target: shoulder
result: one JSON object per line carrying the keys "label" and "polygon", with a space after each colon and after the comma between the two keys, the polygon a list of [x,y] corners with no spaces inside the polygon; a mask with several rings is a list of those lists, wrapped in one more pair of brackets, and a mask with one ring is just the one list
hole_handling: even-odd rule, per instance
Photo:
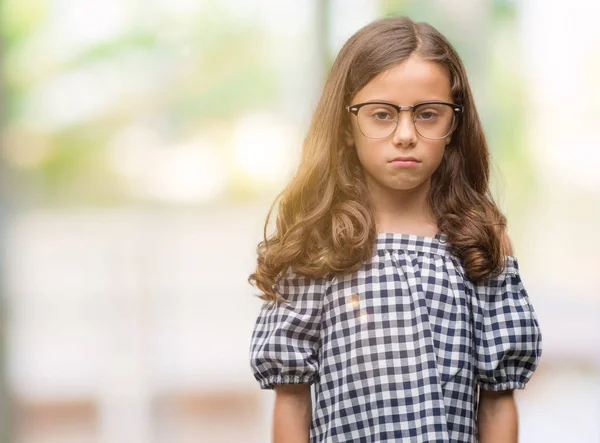
{"label": "shoulder", "polygon": [[275,292],[285,300],[289,301],[293,300],[313,298],[318,299],[325,293],[329,285],[329,279],[325,276],[315,277],[307,275],[290,266],[275,283],[274,288]]}

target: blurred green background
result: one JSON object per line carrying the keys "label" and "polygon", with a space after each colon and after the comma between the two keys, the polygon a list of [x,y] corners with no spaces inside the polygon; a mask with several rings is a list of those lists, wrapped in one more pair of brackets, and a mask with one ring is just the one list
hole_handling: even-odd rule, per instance
{"label": "blurred green background", "polygon": [[[302,126],[341,42],[332,40],[335,23],[344,19],[331,16],[329,2],[301,2],[293,8],[303,12],[304,22],[291,29],[264,16],[268,11],[255,12],[252,2],[239,3],[210,1],[190,2],[72,2],[29,0],[3,2],[2,19],[5,122],[3,133],[3,159],[18,185],[19,201],[26,206],[115,206],[142,202],[146,204],[208,204],[216,200],[236,202],[264,198],[283,177],[269,170],[272,179],[259,184],[264,171],[244,156],[261,153],[256,140],[243,142],[248,136],[244,118],[257,113],[269,114],[259,122],[266,126]],[[534,182],[529,155],[523,148],[527,97],[517,47],[518,34],[514,30],[518,10],[514,2],[496,0],[480,8],[476,26],[483,32],[476,38],[462,30],[473,18],[448,17],[448,11],[434,8],[435,2],[398,1],[361,3],[377,16],[402,15],[421,17],[443,30],[463,57],[478,93],[478,103],[495,156],[503,169],[518,161],[518,168],[510,177],[531,196]],[[296,151],[296,139],[290,138],[283,150]],[[292,73],[299,70],[312,74],[311,80]],[[264,168],[280,169],[278,158]],[[221,174],[211,174],[211,166],[219,167]],[[275,122],[273,113],[284,121]],[[314,65],[306,70],[306,60]],[[255,138],[265,137],[259,130]],[[303,127],[292,129],[301,134]]]}
{"label": "blurred green background", "polygon": [[0,135],[2,259],[2,353],[0,403],[0,441],[9,443],[90,442],[268,441],[272,394],[259,391],[246,361],[250,333],[259,304],[247,282],[269,204],[291,175],[327,70],[344,41],[373,18],[406,14],[436,26],[456,47],[466,66],[492,154],[494,194],[509,220],[509,230],[528,290],[544,332],[544,358],[526,391],[518,392],[522,442],[600,442],[600,431],[594,421],[600,414],[599,292],[600,172],[600,86],[600,32],[595,22],[600,6],[581,0],[571,2],[499,0],[379,0],[224,1],[208,0],[6,0],[0,3],[1,120]]}

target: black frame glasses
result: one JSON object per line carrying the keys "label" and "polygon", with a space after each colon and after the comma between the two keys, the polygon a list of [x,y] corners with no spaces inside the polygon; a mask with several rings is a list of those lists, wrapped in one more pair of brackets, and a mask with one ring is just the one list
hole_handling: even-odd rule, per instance
{"label": "black frame glasses", "polygon": [[[344,107],[346,111],[353,114],[358,118],[358,114],[361,107],[368,105],[378,104],[392,107],[397,111],[398,117],[396,120],[396,125],[392,131],[388,135],[381,137],[370,137],[363,133],[362,129],[360,127],[360,123],[358,124],[359,128],[365,137],[372,139],[381,139],[386,138],[393,134],[396,130],[399,122],[399,116],[401,111],[406,110],[411,111],[412,115],[412,121],[416,131],[423,138],[434,140],[440,140],[445,138],[453,132],[457,116],[463,112],[464,108],[462,105],[440,101],[429,101],[421,102],[411,106],[401,106],[385,101],[370,101]],[[452,110],[453,119],[448,133],[441,137],[431,138],[433,137],[427,137],[420,133],[415,120],[416,111],[419,107],[432,104],[443,105],[449,106]]]}

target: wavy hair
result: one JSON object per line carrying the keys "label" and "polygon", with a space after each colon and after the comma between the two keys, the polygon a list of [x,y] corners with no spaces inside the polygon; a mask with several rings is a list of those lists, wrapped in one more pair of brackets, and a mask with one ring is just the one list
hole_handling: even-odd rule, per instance
{"label": "wavy hair", "polygon": [[[343,136],[350,124],[344,106],[349,104],[358,91],[377,75],[405,60],[413,54],[442,66],[450,76],[452,96],[456,103],[464,105],[464,111],[452,136],[451,148],[446,150],[440,165],[431,178],[429,203],[439,228],[446,236],[453,253],[460,258],[469,280],[477,282],[500,274],[511,246],[506,235],[506,219],[495,203],[489,188],[490,154],[468,81],[465,69],[457,53],[444,36],[427,23],[416,23],[406,17],[379,19],[362,28],[347,41],[336,58],[327,78],[303,144],[301,159],[296,174],[271,206],[265,223],[264,238],[257,246],[257,267],[247,280],[262,292],[259,298],[270,301],[279,299],[274,285],[290,270],[310,278],[322,278],[328,275],[352,273],[371,258],[373,245],[377,234],[364,176],[356,151],[348,147]],[[267,226],[278,199],[275,232],[267,239]]]}

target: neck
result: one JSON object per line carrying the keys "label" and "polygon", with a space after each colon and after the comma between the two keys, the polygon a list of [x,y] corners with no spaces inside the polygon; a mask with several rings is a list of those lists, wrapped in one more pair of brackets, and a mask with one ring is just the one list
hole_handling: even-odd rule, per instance
{"label": "neck", "polygon": [[367,178],[367,185],[374,214],[377,232],[393,232],[420,235],[431,237],[438,232],[437,224],[430,209],[428,197],[430,188],[430,180],[415,188],[408,190],[394,190],[380,186],[371,179]]}

